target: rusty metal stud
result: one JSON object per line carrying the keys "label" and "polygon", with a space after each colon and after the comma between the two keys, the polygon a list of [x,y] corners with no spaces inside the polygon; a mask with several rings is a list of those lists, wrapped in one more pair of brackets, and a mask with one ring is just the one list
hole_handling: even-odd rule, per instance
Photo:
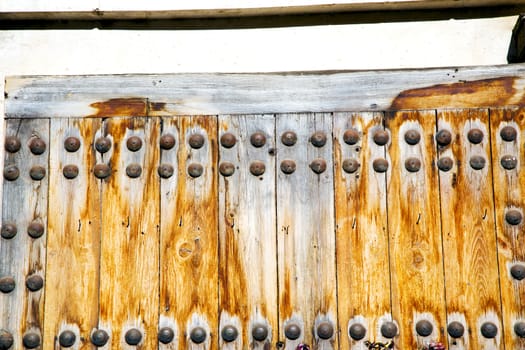
{"label": "rusty metal stud", "polygon": [[236,340],[238,336],[238,330],[233,326],[229,325],[227,326],[226,326],[222,329],[221,334],[222,339],[226,342],[232,342]]}
{"label": "rusty metal stud", "polygon": [[132,136],[127,139],[126,144],[127,147],[129,151],[135,152],[139,150],[142,146],[142,141],[140,137],[136,136]]}
{"label": "rusty metal stud", "polygon": [[387,131],[385,130],[379,130],[373,135],[373,139],[376,144],[380,146],[386,145],[388,143],[389,139],[389,135]]}
{"label": "rusty metal stud", "polygon": [[520,264],[516,264],[512,266],[510,270],[511,276],[515,279],[519,281],[523,280],[525,277],[525,265]]}
{"label": "rusty metal stud", "polygon": [[9,293],[15,289],[16,284],[14,278],[10,276],[0,277],[0,292],[4,293],[5,294]]}
{"label": "rusty metal stud", "polygon": [[26,286],[30,291],[35,292],[39,290],[43,287],[44,282],[42,277],[38,275],[35,275],[37,274],[29,276],[26,280]]}
{"label": "rusty metal stud", "polygon": [[203,171],[204,170],[202,165],[197,163],[191,163],[188,167],[187,172],[188,170],[188,174],[193,178],[196,178],[202,175]]}
{"label": "rusty metal stud", "polygon": [[11,239],[15,237],[17,233],[17,228],[16,224],[12,223],[5,223],[2,225],[1,232],[1,237],[5,239]]}
{"label": "rusty metal stud", "polygon": [[393,338],[397,335],[398,329],[397,325],[393,322],[392,322],[389,321],[382,324],[380,330],[382,335],[386,338]]}
{"label": "rusty metal stud", "polygon": [[204,328],[200,327],[196,327],[192,329],[190,333],[190,338],[192,342],[196,344],[200,344],[204,342],[206,340],[207,336],[206,330]]}
{"label": "rusty metal stud", "polygon": [[432,334],[433,330],[433,326],[432,323],[427,320],[421,320],[416,323],[416,330],[417,334],[423,337],[426,337]]}
{"label": "rusty metal stud", "polygon": [[142,167],[139,165],[141,164],[133,163],[131,164],[129,164],[126,168],[126,174],[131,178],[139,178],[142,173]]}
{"label": "rusty metal stud", "polygon": [[517,157],[510,155],[505,155],[500,159],[500,163],[504,169],[509,170],[516,168],[517,164]]}
{"label": "rusty metal stud", "polygon": [[301,334],[301,328],[296,324],[295,323],[291,323],[285,327],[285,337],[291,340],[295,340],[299,338]]}
{"label": "rusty metal stud", "polygon": [[443,147],[448,145],[450,144],[452,140],[452,136],[450,132],[450,131],[443,129],[444,130],[440,130],[436,135],[436,141],[438,144],[438,145]]}
{"label": "rusty metal stud", "polygon": [[250,137],[250,140],[251,144],[255,147],[261,147],[265,145],[266,141],[266,136],[261,132],[255,132],[257,133],[253,133]]}
{"label": "rusty metal stud", "polygon": [[511,225],[519,225],[522,221],[523,217],[521,211],[520,211],[517,209],[511,209],[506,212],[505,217],[506,222]]}
{"label": "rusty metal stud", "polygon": [[231,148],[236,144],[237,140],[235,136],[231,133],[225,133],[221,136],[220,141],[221,145],[225,148]]}
{"label": "rusty metal stud", "polygon": [[360,164],[358,160],[354,158],[349,158],[351,159],[345,159],[343,162],[342,166],[343,170],[347,173],[355,173],[358,169],[360,166]]}
{"label": "rusty metal stud", "polygon": [[481,328],[481,332],[483,336],[483,337],[491,339],[496,337],[498,330],[497,326],[494,323],[490,322],[486,322],[482,324]]}
{"label": "rusty metal stud", "polygon": [[316,147],[322,147],[326,144],[327,140],[327,137],[325,133],[320,131],[313,133],[312,136],[310,138],[310,142]]}
{"label": "rusty metal stud", "polygon": [[475,170],[480,170],[484,168],[486,163],[486,159],[484,157],[480,156],[472,156],[469,161],[470,166]]}
{"label": "rusty metal stud", "polygon": [[329,322],[322,322],[318,325],[317,329],[317,333],[320,339],[324,339],[324,340],[332,338],[332,337],[334,333],[334,329],[333,325]]}
{"label": "rusty metal stud", "polygon": [[448,171],[452,169],[453,165],[454,162],[453,162],[452,158],[448,157],[443,157],[438,160],[437,165],[439,170],[447,172]]}
{"label": "rusty metal stud", "polygon": [[125,340],[128,345],[132,345],[133,346],[137,345],[141,342],[142,338],[142,334],[138,329],[134,328],[130,329],[125,333]]}
{"label": "rusty metal stud", "polygon": [[30,237],[36,239],[41,237],[44,233],[45,229],[44,225],[40,222],[35,220],[36,221],[33,221],[28,225],[27,232]]}
{"label": "rusty metal stud", "polygon": [[63,167],[63,174],[65,178],[69,179],[73,179],[77,177],[79,173],[79,169],[76,165],[68,164]]}
{"label": "rusty metal stud", "polygon": [[40,155],[44,153],[46,150],[46,145],[45,141],[40,138],[37,137],[32,139],[29,145],[29,147],[32,153],[36,155]]}
{"label": "rusty metal stud", "polygon": [[20,173],[20,172],[17,166],[15,165],[7,165],[4,169],[4,178],[9,181],[13,181],[17,179],[19,177]]}
{"label": "rusty metal stud", "polygon": [[521,338],[525,338],[525,322],[521,321],[514,323],[514,331],[517,336]]}
{"label": "rusty metal stud", "polygon": [[224,177],[228,177],[233,175],[235,171],[235,166],[233,163],[229,162],[222,162],[219,166],[219,170],[220,174],[224,176]]}
{"label": "rusty metal stud", "polygon": [[310,167],[314,173],[319,174],[323,173],[326,169],[327,165],[325,160],[323,159],[315,159],[310,163]]}
{"label": "rusty metal stud", "polygon": [[473,144],[478,144],[482,142],[484,136],[482,130],[475,128],[473,129],[472,129],[467,133],[467,137],[469,141]]}
{"label": "rusty metal stud", "polygon": [[42,180],[45,176],[46,175],[46,171],[45,167],[41,166],[32,166],[30,170],[30,176],[32,180],[38,181]]}
{"label": "rusty metal stud", "polygon": [[36,348],[40,346],[41,339],[39,335],[35,333],[31,332],[24,335],[22,341],[23,339],[23,344],[25,348],[32,349]]}
{"label": "rusty metal stud", "polygon": [[8,350],[14,343],[14,339],[11,333],[6,330],[2,329],[0,329],[0,350]]}
{"label": "rusty metal stud", "polygon": [[389,165],[387,160],[383,158],[377,158],[379,159],[375,159],[372,164],[373,165],[373,169],[377,172],[382,173],[386,172],[388,169]]}
{"label": "rusty metal stud", "polygon": [[21,143],[19,139],[15,136],[7,136],[5,140],[4,147],[6,151],[11,153],[15,153],[19,151],[21,147]]}
{"label": "rusty metal stud", "polygon": [[410,172],[414,173],[419,171],[421,167],[421,162],[418,158],[412,157],[405,160],[405,169]]}
{"label": "rusty metal stud", "polygon": [[354,323],[349,329],[349,334],[351,338],[358,341],[364,338],[367,332],[365,327],[360,323]]}
{"label": "rusty metal stud", "polygon": [[295,172],[296,168],[296,163],[292,160],[283,160],[280,165],[281,171],[286,174],[291,174]]}
{"label": "rusty metal stud", "polygon": [[250,172],[255,176],[261,176],[265,171],[265,165],[263,162],[259,161],[255,161],[250,164]]}
{"label": "rusty metal stud", "polygon": [[256,324],[252,329],[252,336],[254,340],[259,341],[263,341],[267,339],[269,333],[268,330],[267,326],[260,324]]}
{"label": "rusty metal stud", "polygon": [[510,142],[515,140],[517,136],[517,132],[515,128],[511,126],[505,126],[500,130],[500,134],[501,138],[505,141]]}
{"label": "rusty metal stud", "polygon": [[98,152],[103,154],[107,152],[111,149],[112,143],[110,138],[106,137],[99,137],[95,142],[95,148]]}
{"label": "rusty metal stud", "polygon": [[91,343],[98,347],[101,347],[105,345],[109,339],[109,337],[108,333],[104,330],[99,329],[94,331],[91,335]]}
{"label": "rusty metal stud", "polygon": [[167,344],[173,341],[173,340],[175,336],[173,329],[169,327],[164,327],[160,329],[158,333],[158,340],[163,344]]}
{"label": "rusty metal stud", "polygon": [[188,142],[191,148],[195,149],[199,149],[203,147],[205,140],[204,136],[201,134],[196,133],[189,136]]}
{"label": "rusty metal stud", "polygon": [[281,141],[284,145],[288,146],[292,146],[296,144],[297,140],[297,135],[295,132],[291,131],[285,131],[281,136]]}
{"label": "rusty metal stud", "polygon": [[76,137],[69,137],[65,139],[64,144],[64,148],[69,152],[75,152],[79,149],[81,144],[80,140]]}
{"label": "rusty metal stud", "polygon": [[111,174],[111,168],[106,164],[96,164],[93,170],[95,176],[100,179],[104,179],[110,176]]}
{"label": "rusty metal stud", "polygon": [[176,142],[175,137],[171,134],[165,134],[161,136],[160,139],[159,143],[161,148],[165,150],[169,150],[173,148],[174,147]]}
{"label": "rusty metal stud", "polygon": [[415,145],[419,143],[421,138],[421,137],[420,133],[416,130],[411,129],[406,132],[404,136],[405,142],[409,144],[410,145]]}
{"label": "rusty metal stud", "polygon": [[60,346],[63,347],[68,348],[74,345],[76,341],[76,336],[74,332],[70,330],[66,330],[61,333],[58,338]]}
{"label": "rusty metal stud", "polygon": [[160,177],[165,178],[169,178],[174,174],[174,170],[173,166],[169,164],[163,163],[158,168],[158,173]]}
{"label": "rusty metal stud", "polygon": [[457,321],[453,321],[448,324],[447,329],[448,334],[453,338],[461,338],[464,334],[465,330],[464,325]]}
{"label": "rusty metal stud", "polygon": [[351,145],[353,145],[359,142],[360,137],[359,132],[355,129],[349,129],[345,131],[343,135],[343,140],[346,144]]}

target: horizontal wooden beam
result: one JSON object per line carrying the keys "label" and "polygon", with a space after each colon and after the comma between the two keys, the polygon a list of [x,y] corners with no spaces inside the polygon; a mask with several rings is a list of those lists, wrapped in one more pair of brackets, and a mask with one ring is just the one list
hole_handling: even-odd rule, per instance
{"label": "horizontal wooden beam", "polygon": [[197,74],[139,75],[59,76],[8,77],[6,81],[5,108],[7,118],[147,116],[203,114],[247,114],[315,112],[365,111],[513,106],[525,106],[525,64],[499,66],[437,69],[378,71],[308,72],[249,74]]}

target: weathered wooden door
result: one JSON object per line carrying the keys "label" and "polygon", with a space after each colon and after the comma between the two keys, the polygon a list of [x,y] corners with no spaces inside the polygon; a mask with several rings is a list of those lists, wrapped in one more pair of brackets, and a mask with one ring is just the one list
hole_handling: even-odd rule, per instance
{"label": "weathered wooden door", "polygon": [[[7,80],[2,223],[0,246],[0,350],[13,349],[275,349],[418,349],[525,349],[525,233],[523,224],[525,111],[518,77],[510,77],[520,66],[481,73],[475,69],[459,72],[474,81],[454,83],[449,71],[431,71],[408,91],[387,81],[399,78],[399,72],[363,75],[349,73],[287,76],[178,76],[18,78]],[[387,89],[398,89],[386,105],[384,91],[373,94],[360,86],[361,95],[344,89],[357,81],[374,87],[379,78]],[[443,84],[428,88],[428,78]]]}

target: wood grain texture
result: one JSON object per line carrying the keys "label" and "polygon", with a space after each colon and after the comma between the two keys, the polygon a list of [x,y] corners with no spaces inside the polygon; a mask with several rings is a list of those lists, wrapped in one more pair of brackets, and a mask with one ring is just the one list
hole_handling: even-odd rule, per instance
{"label": "wood grain texture", "polygon": [[[390,287],[387,228],[386,188],[387,178],[384,173],[375,172],[372,164],[375,159],[385,157],[385,147],[376,145],[373,140],[374,132],[383,129],[383,113],[336,113],[334,117],[334,165],[335,211],[337,234],[337,261],[339,321],[341,348],[363,350],[368,348],[363,344],[367,340],[371,341],[384,340],[379,329],[384,318],[390,318]],[[363,339],[355,340],[349,336],[349,328],[356,323],[362,324],[367,330],[366,335]],[[356,159],[360,165],[356,173],[347,173],[341,168],[345,159]],[[344,142],[344,132],[353,129],[359,132],[360,139],[355,145],[349,145]]]}
{"label": "wood grain texture", "polygon": [[[447,316],[448,322],[455,321],[461,322],[465,328],[465,335],[459,339],[448,338],[449,349],[503,349],[502,341],[500,291],[498,281],[498,268],[495,233],[494,210],[490,153],[490,141],[488,111],[483,109],[438,111],[438,130],[449,130],[452,135],[452,144],[438,151],[439,158],[452,157],[454,165],[450,171],[440,171],[441,217],[443,240]],[[482,336],[480,329],[484,322],[492,322],[499,328],[495,338],[489,339]],[[480,129],[483,133],[483,140],[478,144],[469,142],[467,134],[471,129]],[[482,157],[487,161],[481,170],[475,170],[470,163],[474,156]]]}
{"label": "wood grain texture", "polygon": [[[238,324],[240,327],[238,340],[230,343],[220,340],[220,349],[266,349],[277,337],[277,276],[276,243],[275,142],[275,120],[273,115],[249,116],[219,116],[219,138],[226,133],[232,133],[237,139],[236,145],[230,148],[220,146],[219,164],[231,163],[235,168],[234,174],[227,177],[219,174],[219,292],[220,332],[225,326]],[[254,161],[261,161],[265,163],[266,170],[262,176],[254,176],[250,171],[250,164]],[[252,336],[252,329],[263,325],[268,331],[268,337],[263,341],[257,341]],[[267,140],[262,147],[254,147],[249,140],[256,133],[262,133]]]}
{"label": "wood grain texture", "polygon": [[[495,218],[496,222],[500,278],[503,313],[503,326],[505,338],[504,342],[506,349],[512,349],[521,350],[525,349],[525,339],[518,337],[514,331],[514,323],[525,320],[525,285],[523,280],[519,281],[511,276],[510,269],[516,264],[521,265],[525,264],[525,239],[523,221],[517,225],[509,224],[505,218],[507,211],[517,209],[523,214],[523,209],[525,205],[525,181],[523,164],[525,164],[525,156],[522,145],[525,128],[525,113],[523,109],[504,108],[500,109],[491,109],[490,114],[492,149],[492,157],[494,184]],[[516,132],[516,137],[514,141],[505,141],[501,136],[502,128],[512,127]],[[502,166],[501,159],[506,156],[512,156],[517,163],[515,169],[507,169]]]}
{"label": "wood grain texture", "polygon": [[[95,134],[100,128],[101,119],[51,119],[51,134],[49,170],[49,202],[53,204],[49,208],[47,255],[48,268],[47,273],[45,314],[44,349],[61,349],[57,337],[65,330],[73,331],[77,338],[71,349],[91,349],[90,335],[92,330],[98,326],[98,315],[99,279],[101,211],[100,193],[101,189],[100,181],[90,173],[96,162],[96,152],[93,146]],[[64,142],[69,137],[76,137],[81,141],[80,148],[75,152],[68,152],[64,147]],[[78,176],[73,179],[66,178],[62,172],[66,165],[74,165],[78,167]]]}
{"label": "wood grain texture", "polygon": [[[217,331],[218,327],[218,251],[217,164],[218,155],[217,144],[217,118],[213,116],[189,116],[176,118],[163,118],[163,129],[177,134],[178,150],[162,151],[162,161],[173,165],[176,170],[176,176],[162,180],[161,207],[162,216],[161,225],[161,270],[160,307],[162,317],[167,317],[178,324],[178,349],[218,349]],[[196,327],[202,327],[207,332],[206,340],[200,344],[193,343],[190,339],[191,331]],[[199,149],[192,149],[188,143],[189,137],[194,134],[203,135],[205,144]],[[194,178],[189,175],[187,169],[192,162],[203,166],[202,176]]]}
{"label": "wood grain texture", "polygon": [[[330,339],[322,340],[317,336],[316,327],[320,321],[330,322],[336,330],[337,321],[335,251],[335,239],[333,189],[332,132],[331,114],[326,114],[277,115],[276,135],[280,135],[287,131],[294,131],[297,135],[297,142],[293,147],[277,143],[277,168],[285,160],[293,160],[296,164],[296,171],[288,176],[279,169],[277,173],[277,212],[279,288],[279,333],[284,341],[284,331],[287,326],[294,323],[301,327],[301,334],[296,340],[286,339],[285,349],[295,349],[302,342],[310,345],[315,349],[338,349],[337,332]],[[315,132],[322,132],[327,138],[326,144],[318,149],[308,141]],[[326,171],[318,175],[310,169],[310,163],[317,159],[323,159],[326,163]]]}
{"label": "wood grain texture", "polygon": [[[102,181],[102,235],[100,285],[100,327],[111,330],[111,344],[106,347],[113,349],[153,349],[157,347],[159,269],[159,207],[160,181],[156,173],[157,165],[159,161],[159,119],[154,119],[138,118],[118,118],[105,121],[102,133],[110,135],[113,140],[112,153],[100,160],[110,165],[112,172],[111,176]],[[142,334],[142,339],[137,347],[127,345],[124,338],[127,331],[132,328],[137,328]],[[125,145],[130,136],[139,136],[144,144],[137,152],[131,152]],[[142,175],[137,178],[131,178],[126,175],[126,167],[132,163],[138,163],[142,168]]]}
{"label": "wood grain texture", "polygon": [[[439,187],[438,170],[435,163],[436,155],[435,133],[436,129],[436,118],[435,111],[408,111],[389,114],[386,119],[386,126],[390,131],[393,138],[389,150],[392,159],[391,180],[388,189],[388,228],[390,239],[390,266],[392,286],[392,313],[400,328],[399,337],[396,343],[399,349],[420,349],[435,341],[444,341],[446,322],[440,218]],[[429,321],[434,326],[430,335],[419,335],[416,331],[416,324]],[[411,145],[405,139],[406,132],[410,135],[416,131],[420,138],[418,144]],[[410,167],[411,164],[419,166],[419,170]]]}
{"label": "wood grain texture", "polygon": [[[10,223],[15,224],[18,232],[12,239],[0,238],[0,278],[8,276],[13,277],[16,284],[14,290],[8,294],[0,293],[0,329],[7,329],[14,336],[14,343],[13,348],[22,348],[22,338],[25,334],[33,333],[42,339],[44,316],[44,289],[32,292],[26,286],[26,279],[30,276],[36,275],[42,277],[45,286],[46,262],[46,231],[38,238],[31,238],[27,231],[29,225],[33,222],[42,224],[45,229],[47,225],[47,207],[48,175],[39,181],[32,180],[30,176],[30,169],[36,165],[43,166],[48,173],[49,141],[49,119],[39,120],[14,120],[6,122],[6,136],[16,136],[21,144],[20,150],[15,153],[4,152],[4,167],[15,165],[19,170],[19,177],[13,181],[4,180],[3,189],[3,206],[2,221],[3,225]],[[38,138],[46,143],[46,151],[40,155],[33,154],[29,148],[30,141]],[[40,345],[36,349],[42,348],[40,339]]]}

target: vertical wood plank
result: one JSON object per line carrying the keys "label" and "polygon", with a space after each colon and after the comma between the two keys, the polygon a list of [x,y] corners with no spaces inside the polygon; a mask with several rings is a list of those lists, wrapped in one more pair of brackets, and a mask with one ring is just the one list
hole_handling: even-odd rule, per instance
{"label": "vertical wood plank", "polygon": [[[279,310],[280,334],[285,337],[288,329],[292,334],[294,326],[301,328],[298,337],[287,337],[285,341],[285,349],[295,349],[299,343],[306,343],[316,349],[338,349],[336,329],[337,323],[334,214],[333,191],[332,135],[331,114],[299,114],[297,115],[277,115],[277,137],[288,131],[297,133],[297,143],[290,147],[278,142],[277,149],[277,210],[279,289]],[[316,147],[308,141],[315,132],[321,132],[326,138],[326,144],[321,147]],[[335,330],[327,339],[320,338],[317,331],[322,322]],[[284,173],[281,169],[282,161],[290,160],[296,162],[296,170],[291,174]],[[316,174],[310,167],[313,161],[324,161],[327,169],[320,174]]]}
{"label": "vertical wood plank", "polygon": [[[112,334],[110,348],[115,349],[153,349],[157,347],[159,250],[159,181],[156,170],[159,159],[159,121],[154,118],[113,118],[106,121],[104,133],[111,135],[113,142],[113,151],[109,163],[113,174],[103,181],[102,189],[102,232],[100,298],[100,321],[101,327],[110,329]],[[135,136],[142,140],[142,146],[136,153],[127,149],[127,141]],[[128,177],[126,168],[132,164],[140,165],[142,169],[141,175],[136,178]],[[140,332],[140,337],[133,336],[134,341],[140,340],[136,347],[128,344],[125,338],[127,332],[132,329]]]}
{"label": "vertical wood plank", "polygon": [[525,161],[525,153],[522,145],[525,129],[525,113],[524,109],[507,108],[503,109],[490,109],[492,152],[492,158],[494,182],[495,207],[501,292],[503,311],[503,325],[506,349],[512,349],[521,350],[525,349],[525,279],[525,235],[523,219],[523,212],[525,205],[525,179],[523,165]]}
{"label": "vertical wood plank", "polygon": [[[50,168],[49,209],[48,232],[48,263],[46,288],[44,349],[61,349],[59,338],[69,339],[70,331],[74,334],[73,344],[62,348],[77,349],[91,349],[90,333],[98,324],[99,269],[100,253],[100,181],[90,173],[96,162],[95,150],[93,146],[96,131],[100,129],[101,119],[51,119]],[[65,150],[65,144],[72,136],[81,142],[77,151]],[[76,167],[78,175],[72,179],[75,170],[71,167]]]}
{"label": "vertical wood plank", "polygon": [[[373,140],[374,133],[383,130],[381,113],[339,113],[334,116],[334,160],[335,211],[337,234],[337,263],[339,326],[341,333],[341,349],[368,349],[364,341],[386,341],[379,330],[384,320],[391,321],[390,306],[390,287],[387,226],[386,189],[386,178],[385,173],[376,172],[373,167],[374,160],[385,157],[385,147],[376,144]],[[358,167],[353,173],[350,161],[359,163]],[[349,172],[342,170],[346,160]],[[348,144],[344,139],[347,132]]]}
{"label": "vertical wood plank", "polygon": [[446,313],[445,308],[441,231],[440,226],[439,185],[438,171],[435,164],[436,150],[434,139],[436,128],[436,118],[435,111],[406,111],[389,114],[386,119],[386,126],[393,136],[393,141],[390,145],[390,153],[392,161],[391,180],[388,189],[388,228],[390,240],[390,266],[392,286],[392,312],[400,327],[399,338],[396,342],[398,349],[422,349],[437,341],[446,342],[441,330],[445,328]]}
{"label": "vertical wood plank", "polygon": [[[215,349],[219,346],[217,341],[218,315],[218,250],[217,165],[218,152],[217,147],[217,118],[212,116],[194,116],[190,117],[164,118],[163,123],[165,128],[178,131],[178,153],[173,152],[165,157],[163,151],[163,162],[171,164],[177,169],[177,176],[162,180],[161,206],[162,210],[161,231],[161,317],[177,323],[178,331],[178,349]],[[201,148],[192,148],[189,143],[192,135],[201,135],[204,142]],[[189,171],[194,165],[202,165],[202,175],[195,177],[190,176]],[[192,335],[205,335],[200,343],[191,340]]]}
{"label": "vertical wood plank", "polygon": [[[223,141],[220,146],[220,163],[218,168],[222,170],[219,180],[219,263],[219,289],[220,333],[231,331],[230,327],[235,327],[240,334],[235,341],[219,338],[220,349],[267,349],[276,337],[277,331],[277,282],[275,196],[275,119],[273,115],[219,116],[219,134]],[[257,161],[262,161],[265,165],[265,172],[260,176],[254,176],[250,171],[250,166]],[[259,147],[252,145],[250,139],[261,134],[266,138],[264,144]],[[229,146],[228,139],[232,134],[237,140],[234,146]],[[235,172],[228,176],[228,170],[233,168]]]}
{"label": "vertical wood plank", "polygon": [[[441,163],[446,157],[453,166],[449,171],[440,171],[440,186],[446,297],[448,323],[459,322],[465,329],[464,335],[459,338],[448,337],[449,349],[503,349],[502,341],[500,291],[499,287],[494,226],[494,209],[490,152],[489,118],[487,110],[470,109],[441,111],[438,114],[438,135],[443,129],[451,133],[451,144],[437,149]],[[492,338],[484,337],[481,332],[482,326],[492,324],[497,328],[497,334]],[[473,129],[481,130],[482,140],[478,143],[469,141],[469,132],[475,137]]]}
{"label": "vertical wood plank", "polygon": [[[49,141],[49,119],[27,120],[13,120],[6,121],[6,137],[16,137],[20,143],[20,149],[13,153],[6,151],[4,158],[4,168],[2,234],[0,241],[0,282],[3,292],[0,292],[0,329],[4,329],[11,333],[14,343],[12,347],[18,349],[23,348],[23,338],[36,349],[41,349],[44,317],[44,292],[46,260],[47,208]],[[45,176],[40,180],[33,180],[29,172],[37,166],[45,169]],[[8,181],[6,177],[13,175],[17,170],[20,175]],[[6,293],[4,288],[9,287],[14,283],[14,290]],[[34,146],[33,150],[40,149],[35,155],[30,148]]]}

